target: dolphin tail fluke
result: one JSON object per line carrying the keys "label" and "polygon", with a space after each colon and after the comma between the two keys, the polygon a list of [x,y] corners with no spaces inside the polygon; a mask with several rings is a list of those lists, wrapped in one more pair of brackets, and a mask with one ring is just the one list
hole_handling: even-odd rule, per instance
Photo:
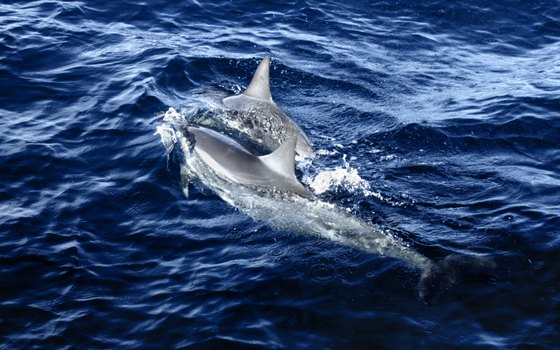
{"label": "dolphin tail fluke", "polygon": [[462,281],[466,276],[481,275],[487,274],[497,266],[491,257],[479,257],[455,254],[446,257],[440,261],[432,263],[422,274],[419,284],[419,296],[426,304],[431,305],[434,299],[444,292]]}

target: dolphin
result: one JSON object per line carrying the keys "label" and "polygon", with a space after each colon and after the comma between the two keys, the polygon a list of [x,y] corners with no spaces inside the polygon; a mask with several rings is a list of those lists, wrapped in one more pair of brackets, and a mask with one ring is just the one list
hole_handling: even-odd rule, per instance
{"label": "dolphin", "polygon": [[363,251],[389,257],[400,260],[410,267],[420,270],[419,297],[428,304],[443,290],[448,289],[459,282],[463,271],[470,267],[478,269],[493,268],[493,262],[482,257],[475,257],[460,255],[451,255],[437,262],[421,254],[380,225],[369,224],[344,209],[315,197],[297,179],[294,171],[296,136],[290,137],[272,153],[262,156],[257,156],[244,146],[228,136],[207,128],[190,124],[171,108],[164,116],[164,124],[157,128],[163,143],[170,152],[178,142],[184,156],[181,171],[185,194],[187,194],[190,180],[197,179],[228,203],[258,221],[266,222],[273,227],[318,236]]}
{"label": "dolphin", "polygon": [[261,62],[256,70],[250,83],[246,90],[241,94],[227,97],[222,100],[224,105],[231,110],[237,112],[236,121],[241,124],[242,132],[245,131],[251,140],[268,151],[272,151],[279,147],[284,141],[293,136],[297,137],[296,148],[296,153],[301,159],[310,158],[314,156],[311,144],[308,138],[301,128],[287,115],[279,108],[273,100],[271,95],[270,88],[269,75],[270,57],[266,56]]}

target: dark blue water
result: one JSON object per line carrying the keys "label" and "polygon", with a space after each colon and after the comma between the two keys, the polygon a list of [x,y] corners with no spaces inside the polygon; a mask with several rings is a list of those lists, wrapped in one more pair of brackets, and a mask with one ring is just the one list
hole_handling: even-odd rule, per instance
{"label": "dark blue water", "polygon": [[[257,2],[245,1],[17,1],[3,0],[0,11],[0,349],[63,348],[315,349],[550,349],[560,347],[560,6],[557,1],[324,1]],[[181,189],[179,158],[168,155],[155,131],[169,107],[211,111],[214,96],[235,94],[245,88],[261,57],[272,55],[271,87],[274,100],[305,130],[321,155],[311,164],[308,185],[315,176],[342,171],[346,176],[323,189],[321,197],[370,222],[385,226],[417,250],[435,260],[453,253],[492,255],[499,267],[490,276],[466,280],[443,294],[433,306],[426,306],[417,296],[418,273],[396,260],[368,254],[309,236],[275,230],[240,213],[205,188],[193,187],[187,199]]]}

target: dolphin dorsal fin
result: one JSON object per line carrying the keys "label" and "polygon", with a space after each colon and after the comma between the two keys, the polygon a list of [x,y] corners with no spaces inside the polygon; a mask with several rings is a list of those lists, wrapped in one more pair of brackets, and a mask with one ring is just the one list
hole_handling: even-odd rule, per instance
{"label": "dolphin dorsal fin", "polygon": [[295,151],[297,140],[297,136],[292,136],[285,140],[285,142],[281,145],[274,151],[267,155],[258,157],[270,168],[289,177],[295,177]]}
{"label": "dolphin dorsal fin", "polygon": [[270,56],[266,56],[261,62],[258,67],[254,74],[251,82],[248,87],[243,94],[251,97],[272,102],[269,83],[269,74]]}

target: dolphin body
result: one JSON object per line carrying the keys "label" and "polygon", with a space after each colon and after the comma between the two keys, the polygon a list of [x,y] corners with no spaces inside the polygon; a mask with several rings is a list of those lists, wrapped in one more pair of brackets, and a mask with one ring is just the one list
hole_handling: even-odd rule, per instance
{"label": "dolphin body", "polygon": [[241,132],[245,132],[250,140],[267,151],[272,152],[288,139],[293,136],[297,137],[296,148],[296,153],[301,159],[313,157],[313,152],[311,144],[308,138],[300,127],[276,105],[272,98],[270,90],[269,75],[270,57],[268,56],[262,60],[254,74],[250,84],[246,90],[241,94],[224,98],[222,101],[225,106],[236,113],[235,117],[235,122],[240,124],[241,128]]}
{"label": "dolphin body", "polygon": [[259,221],[266,221],[275,227],[314,234],[362,250],[401,259],[413,267],[425,270],[431,265],[431,261],[408,247],[390,234],[378,227],[373,227],[342,209],[334,205],[315,198],[296,178],[294,166],[296,147],[296,137],[291,137],[275,151],[267,155],[257,156],[230,137],[207,128],[186,123],[180,122],[173,127],[174,131],[173,139],[178,141],[184,154],[185,165],[182,169],[183,183],[187,186],[191,179],[198,179],[228,203],[251,216]]}
{"label": "dolphin body", "polygon": [[297,179],[294,172],[294,163],[297,139],[293,136],[272,153],[262,156],[257,156],[233,139],[210,129],[190,124],[171,108],[164,116],[164,125],[158,128],[162,141],[170,152],[178,142],[184,157],[181,172],[185,194],[187,194],[190,180],[197,179],[228,203],[258,221],[263,221],[276,228],[310,234],[370,253],[377,254],[401,260],[409,266],[421,271],[419,290],[420,297],[427,303],[444,290],[459,282],[462,270],[469,266],[481,269],[494,266],[492,262],[482,258],[459,255],[451,255],[439,262],[435,262],[412,249],[389,231],[380,226],[367,224],[362,220],[336,205],[316,199]]}

